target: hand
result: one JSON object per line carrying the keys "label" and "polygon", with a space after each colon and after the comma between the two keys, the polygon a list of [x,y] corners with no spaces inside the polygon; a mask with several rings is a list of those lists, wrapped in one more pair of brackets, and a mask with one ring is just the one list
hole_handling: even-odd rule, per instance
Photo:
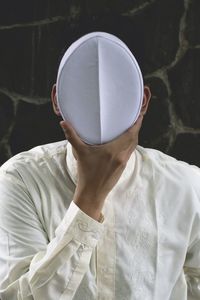
{"label": "hand", "polygon": [[106,197],[118,181],[132,153],[135,149],[138,143],[138,134],[142,124],[143,116],[140,115],[135,124],[118,137],[110,142],[97,145],[89,145],[82,141],[72,126],[68,121],[61,121],[60,124],[64,131],[66,139],[70,142],[76,155],[77,163],[78,179],[74,197],[74,201],[80,204],[80,202],[87,202],[88,207],[92,205],[99,213],[102,207]]}

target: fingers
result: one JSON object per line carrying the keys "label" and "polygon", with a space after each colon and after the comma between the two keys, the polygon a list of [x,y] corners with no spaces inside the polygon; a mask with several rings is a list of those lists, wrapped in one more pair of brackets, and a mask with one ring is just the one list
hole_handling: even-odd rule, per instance
{"label": "fingers", "polygon": [[128,132],[134,135],[134,134],[139,133],[139,131],[141,127],[143,119],[143,115],[141,113],[136,121],[127,131]]}
{"label": "fingers", "polygon": [[84,143],[80,138],[73,127],[72,126],[69,121],[62,121],[61,120],[60,125],[62,128],[66,138],[71,144],[75,149],[78,152],[83,149],[84,146],[85,148],[85,144]]}
{"label": "fingers", "polygon": [[[130,147],[130,146],[134,141],[134,143],[138,141],[138,134],[142,124],[143,119],[143,115],[141,113],[138,118],[136,122],[119,137],[113,141],[112,140],[109,144],[108,142],[105,147],[106,147],[112,151],[114,151],[111,149],[117,149],[122,151],[125,150]],[[72,126],[69,121],[61,121],[60,124],[64,132],[66,138],[71,144],[75,149],[76,151],[80,153],[82,151],[86,150],[86,149],[88,145],[82,141]],[[101,146],[95,146],[96,148],[101,147],[101,149],[103,145],[99,145]],[[92,146],[88,146],[91,147],[92,149]]]}
{"label": "fingers", "polygon": [[137,143],[138,138],[138,134],[142,124],[143,119],[143,115],[139,115],[139,116],[136,122],[121,135],[120,137],[113,141],[113,146],[116,147],[120,147],[118,148],[124,150],[128,148],[129,148],[132,143],[136,141]]}

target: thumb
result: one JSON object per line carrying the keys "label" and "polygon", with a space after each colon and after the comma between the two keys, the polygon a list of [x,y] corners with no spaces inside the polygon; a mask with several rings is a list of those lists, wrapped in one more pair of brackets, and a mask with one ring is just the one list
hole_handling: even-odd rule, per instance
{"label": "thumb", "polygon": [[85,146],[84,142],[82,141],[69,121],[61,121],[60,124],[64,132],[66,138],[71,144],[75,149],[75,150],[79,151],[83,146]]}

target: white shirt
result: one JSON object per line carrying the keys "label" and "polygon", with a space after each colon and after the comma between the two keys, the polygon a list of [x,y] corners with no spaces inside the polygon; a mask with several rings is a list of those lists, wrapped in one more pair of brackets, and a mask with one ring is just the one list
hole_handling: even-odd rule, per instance
{"label": "white shirt", "polygon": [[53,300],[95,300],[200,300],[200,169],[175,159],[159,151],[138,146],[131,156],[119,180],[107,197],[103,209],[104,221],[100,223],[81,211],[72,200],[76,185],[77,172],[76,161],[72,153],[71,144],[65,141],[39,146],[15,156],[6,162],[0,169],[0,298],[8,300],[20,299]]}

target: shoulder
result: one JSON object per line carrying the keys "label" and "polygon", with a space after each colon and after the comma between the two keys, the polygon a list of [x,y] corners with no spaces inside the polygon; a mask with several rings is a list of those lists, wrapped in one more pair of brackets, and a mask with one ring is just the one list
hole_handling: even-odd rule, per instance
{"label": "shoulder", "polygon": [[152,171],[152,176],[155,176],[156,180],[167,180],[168,184],[170,182],[192,187],[193,187],[198,191],[200,196],[200,168],[194,165],[192,165],[184,161],[179,160],[173,157],[158,150],[149,148],[145,148],[137,145],[137,149],[140,153],[142,157],[142,161],[144,165],[148,165]]}
{"label": "shoulder", "polygon": [[63,159],[65,159],[67,142],[68,141],[64,140],[62,141],[56,142],[37,146],[27,151],[21,152],[15,155],[4,163],[0,168],[0,174],[15,174],[19,173],[21,169],[31,172],[32,169],[36,169],[39,167],[44,166],[50,163],[54,165],[59,165],[59,161]]}

